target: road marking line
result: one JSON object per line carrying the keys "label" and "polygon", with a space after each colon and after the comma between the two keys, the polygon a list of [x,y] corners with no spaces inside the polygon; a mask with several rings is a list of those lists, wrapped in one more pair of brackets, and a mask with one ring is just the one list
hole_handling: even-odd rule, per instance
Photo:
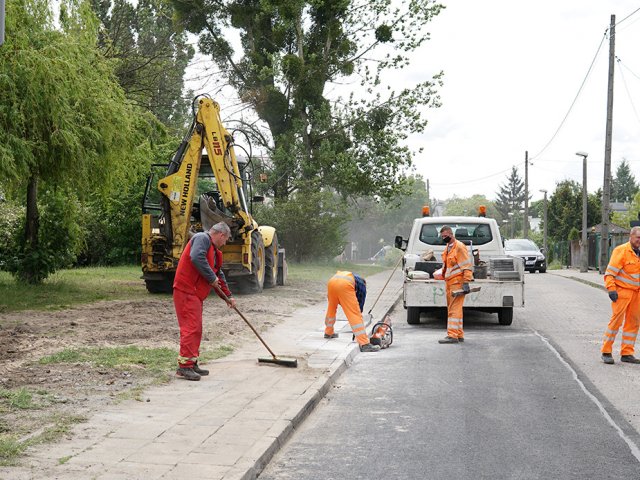
{"label": "road marking line", "polygon": [[640,448],[636,445],[632,439],[627,436],[618,424],[614,421],[600,401],[590,392],[579,378],[577,373],[571,366],[551,344],[546,338],[537,331],[533,330],[534,332],[558,358],[571,373],[574,379],[592,402],[596,405],[607,421],[617,432],[618,434],[629,447],[633,456],[640,462]]}

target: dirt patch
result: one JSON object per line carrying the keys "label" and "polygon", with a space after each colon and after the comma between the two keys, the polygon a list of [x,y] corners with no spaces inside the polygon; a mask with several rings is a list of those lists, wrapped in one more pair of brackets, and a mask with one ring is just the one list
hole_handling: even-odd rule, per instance
{"label": "dirt patch", "polygon": [[[127,301],[106,301],[59,311],[27,311],[0,315],[0,389],[11,390],[24,388],[33,393],[38,409],[30,409],[28,415],[7,415],[0,410],[0,430],[19,432],[24,439],[32,436],[50,419],[72,414],[76,420],[120,399],[128,394],[133,395],[159,379],[143,367],[133,366],[125,370],[79,363],[73,364],[38,364],[40,359],[68,348],[132,346],[174,348],[177,356],[179,333],[171,296],[150,296],[146,299]],[[237,296],[238,307],[260,331],[280,323],[293,310],[325,300],[326,285],[321,282],[293,282],[286,286],[267,290],[260,294]],[[248,340],[255,341],[253,335],[238,315],[213,294],[204,304],[203,350],[211,350],[221,346],[238,347]],[[168,371],[164,380],[172,378],[174,372]]]}

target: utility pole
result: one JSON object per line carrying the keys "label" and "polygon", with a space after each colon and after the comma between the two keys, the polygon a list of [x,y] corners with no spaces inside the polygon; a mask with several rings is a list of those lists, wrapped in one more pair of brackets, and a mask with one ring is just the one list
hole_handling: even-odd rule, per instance
{"label": "utility pole", "polygon": [[610,38],[608,84],[607,107],[604,168],[601,233],[601,243],[599,265],[599,273],[604,274],[608,263],[609,251],[609,213],[610,207],[611,177],[611,159],[612,137],[613,98],[614,90],[615,43],[615,15],[611,15],[611,19],[609,33]]}
{"label": "utility pole", "polygon": [[581,264],[580,271],[584,273],[588,271],[587,235],[587,210],[588,206],[587,187],[587,160],[588,154],[584,152],[576,152],[576,155],[583,157],[583,181],[582,204],[582,230],[580,246]]}
{"label": "utility pole", "polygon": [[429,183],[429,179],[426,179],[426,186],[427,202],[427,206],[428,204],[431,208],[430,198]]}
{"label": "utility pole", "polygon": [[528,204],[528,151],[525,151],[525,190],[524,209],[524,213],[523,234],[524,238],[528,239],[528,211],[529,213]]}
{"label": "utility pole", "polygon": [[547,190],[539,190],[544,194],[544,198],[543,209],[544,207],[543,216],[543,228],[544,226],[543,247],[545,256],[548,260],[548,235],[547,214],[548,210],[547,199]]}

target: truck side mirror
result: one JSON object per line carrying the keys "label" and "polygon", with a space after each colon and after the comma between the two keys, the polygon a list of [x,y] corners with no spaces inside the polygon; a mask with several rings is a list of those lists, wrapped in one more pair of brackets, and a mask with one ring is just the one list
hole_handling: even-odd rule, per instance
{"label": "truck side mirror", "polygon": [[406,248],[407,240],[404,240],[402,236],[397,236],[396,235],[394,244],[395,248],[399,249],[404,251]]}

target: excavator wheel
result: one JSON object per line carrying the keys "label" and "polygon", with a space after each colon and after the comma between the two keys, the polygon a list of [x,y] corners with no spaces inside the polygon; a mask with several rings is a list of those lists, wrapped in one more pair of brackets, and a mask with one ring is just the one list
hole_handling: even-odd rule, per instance
{"label": "excavator wheel", "polygon": [[166,293],[171,294],[173,291],[173,274],[162,279],[156,279],[152,280],[148,279],[145,280],[146,287],[148,292],[154,294],[164,294]]}
{"label": "excavator wheel", "polygon": [[271,245],[265,248],[265,271],[264,288],[270,288],[276,286],[278,273],[278,243],[277,234],[274,233],[273,239]]}
{"label": "excavator wheel", "polygon": [[255,229],[250,236],[252,241],[251,246],[252,260],[251,264],[252,272],[249,276],[240,277],[239,285],[242,293],[259,293],[263,290],[265,279],[265,251],[264,244],[261,233]]}

